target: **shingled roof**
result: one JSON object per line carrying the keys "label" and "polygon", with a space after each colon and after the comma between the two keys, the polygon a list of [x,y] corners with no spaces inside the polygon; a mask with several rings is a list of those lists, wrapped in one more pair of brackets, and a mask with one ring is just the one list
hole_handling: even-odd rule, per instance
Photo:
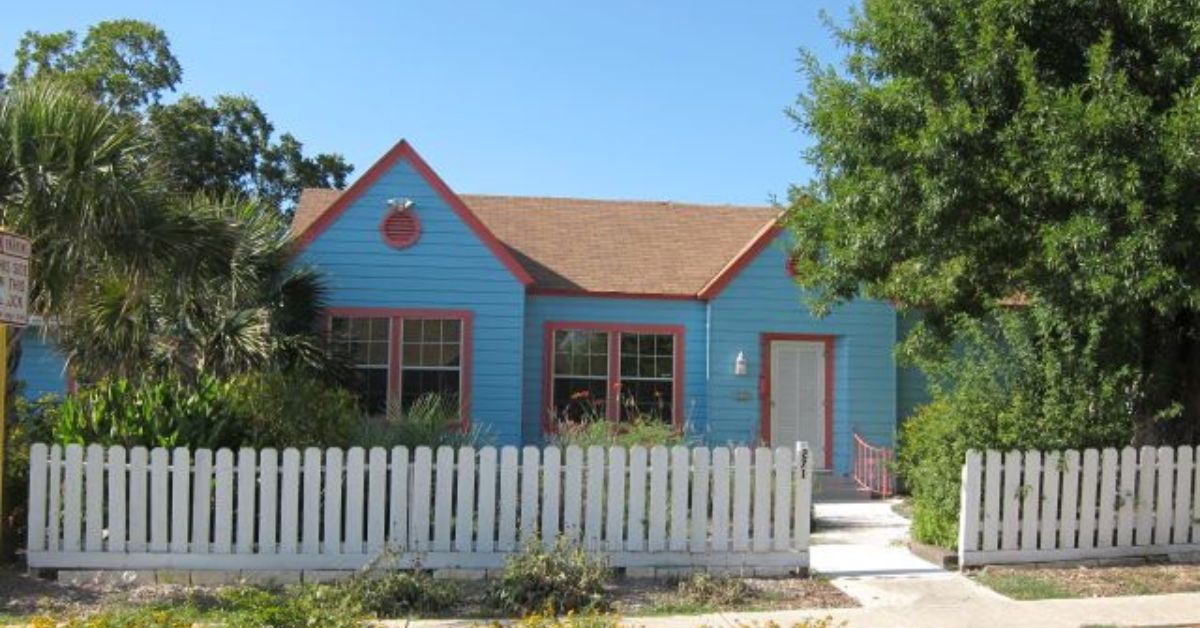
{"label": "shingled roof", "polygon": [[[535,280],[534,287],[538,291],[665,295],[694,297],[773,228],[779,210],[768,206],[707,205],[652,201],[624,201],[512,196],[460,195],[461,199]],[[337,199],[338,190],[304,189],[293,219],[293,233],[301,233]]]}

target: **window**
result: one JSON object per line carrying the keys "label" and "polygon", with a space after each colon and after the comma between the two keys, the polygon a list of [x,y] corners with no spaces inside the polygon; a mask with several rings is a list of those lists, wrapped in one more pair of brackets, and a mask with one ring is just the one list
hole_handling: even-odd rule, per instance
{"label": "window", "polygon": [[547,334],[549,366],[545,392],[549,415],[556,421],[602,418],[615,421],[649,417],[669,423],[676,422],[678,374],[682,329],[668,326],[620,326],[551,323]]}
{"label": "window", "polygon": [[455,311],[434,311],[437,315],[430,317],[430,311],[386,310],[366,309],[370,314],[358,315],[353,308],[333,311],[330,321],[331,345],[333,351],[347,359],[355,371],[354,389],[365,411],[371,414],[383,414],[394,404],[405,410],[426,393],[440,393],[450,404],[457,404],[464,416],[468,410],[465,406],[466,388],[469,384],[469,360],[468,351],[471,326],[471,313]]}
{"label": "window", "polygon": [[403,409],[407,409],[421,396],[430,393],[438,393],[448,400],[456,400],[460,395],[462,331],[461,321],[453,319],[412,319],[403,321],[401,388],[400,401]]}
{"label": "window", "polygon": [[608,332],[581,330],[559,330],[554,332],[552,398],[556,420],[575,420],[607,416],[609,336]]}
{"label": "window", "polygon": [[620,348],[620,411],[622,421],[638,416],[670,421],[673,416],[674,376],[674,353],[675,337],[671,334],[622,333]]}
{"label": "window", "polygon": [[386,410],[388,398],[389,358],[391,319],[385,317],[357,318],[335,317],[331,319],[331,343],[334,351],[350,363],[355,372],[355,390],[365,411],[371,414],[380,414]]}

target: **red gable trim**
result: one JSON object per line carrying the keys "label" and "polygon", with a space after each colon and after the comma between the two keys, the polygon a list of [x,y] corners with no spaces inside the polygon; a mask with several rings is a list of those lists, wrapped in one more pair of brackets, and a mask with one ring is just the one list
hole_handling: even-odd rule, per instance
{"label": "red gable trim", "polygon": [[330,206],[296,238],[297,246],[301,249],[305,248],[331,225],[340,215],[389,169],[398,162],[403,160],[409,163],[467,225],[523,286],[530,286],[534,280],[508,250],[419,155],[406,140],[401,140],[376,162],[357,180],[337,197],[334,203]]}
{"label": "red gable trim", "polygon": [[766,225],[744,249],[697,293],[697,297],[703,300],[710,300],[718,296],[723,289],[752,261],[757,257],[759,253],[783,231],[775,220]]}

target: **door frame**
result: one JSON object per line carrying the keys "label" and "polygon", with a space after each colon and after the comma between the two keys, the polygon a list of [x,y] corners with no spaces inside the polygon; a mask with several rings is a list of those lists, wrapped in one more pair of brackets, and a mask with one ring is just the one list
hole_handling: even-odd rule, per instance
{"label": "door frame", "polygon": [[825,399],[824,415],[826,440],[824,468],[833,469],[834,434],[833,429],[834,385],[835,359],[834,352],[836,336],[823,334],[765,332],[760,334],[760,442],[770,445],[771,426],[771,396],[772,344],[777,341],[819,342],[824,344],[824,389]]}

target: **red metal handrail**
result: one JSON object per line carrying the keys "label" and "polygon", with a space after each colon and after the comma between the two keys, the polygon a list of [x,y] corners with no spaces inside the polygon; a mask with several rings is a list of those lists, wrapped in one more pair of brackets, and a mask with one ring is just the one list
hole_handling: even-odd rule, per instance
{"label": "red metal handrail", "polygon": [[863,489],[883,497],[890,497],[894,492],[894,483],[891,471],[891,464],[894,457],[894,451],[890,448],[875,446],[866,441],[861,435],[853,432],[854,454],[852,463],[854,481]]}

